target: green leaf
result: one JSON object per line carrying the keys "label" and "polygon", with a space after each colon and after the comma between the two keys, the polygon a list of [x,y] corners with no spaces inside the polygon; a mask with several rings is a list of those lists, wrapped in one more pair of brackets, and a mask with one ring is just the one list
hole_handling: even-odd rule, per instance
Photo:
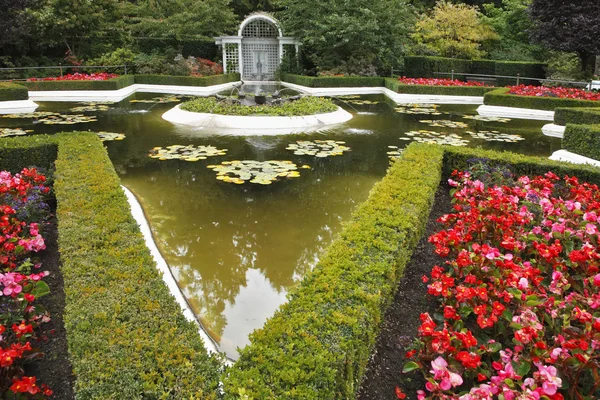
{"label": "green leaf", "polygon": [[528,362],[524,362],[520,364],[516,370],[516,372],[519,376],[523,377],[528,374],[531,369],[531,364]]}
{"label": "green leaf", "polygon": [[50,293],[50,289],[48,285],[43,281],[39,281],[37,282],[36,282],[34,287],[31,293],[33,295],[37,298],[39,298]]}
{"label": "green leaf", "polygon": [[407,373],[420,368],[419,364],[417,364],[417,363],[412,361],[405,364],[402,371],[403,373]]}

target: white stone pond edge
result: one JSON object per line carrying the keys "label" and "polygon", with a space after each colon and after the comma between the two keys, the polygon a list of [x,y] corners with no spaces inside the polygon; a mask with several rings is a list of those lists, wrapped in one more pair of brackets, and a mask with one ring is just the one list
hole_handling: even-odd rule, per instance
{"label": "white stone pond edge", "polygon": [[502,117],[506,118],[535,120],[550,121],[554,121],[554,111],[547,111],[543,110],[498,106],[482,105],[476,110],[480,115],[485,116]]}
{"label": "white stone pond edge", "polygon": [[278,135],[286,132],[291,133],[295,131],[304,131],[311,128],[319,128],[331,125],[340,124],[348,121],[354,117],[339,106],[335,112],[302,116],[286,117],[288,116],[233,116],[217,114],[191,112],[182,110],[180,104],[163,114],[162,118],[170,122],[177,124],[195,127],[218,128],[236,130],[240,130],[240,134],[244,134],[249,130],[259,130],[261,135]]}
{"label": "white stone pond edge", "polygon": [[[139,227],[147,247],[148,247],[165,284],[181,308],[184,316],[187,320],[196,324],[198,328],[198,332],[203,341],[205,348],[209,353],[220,354],[218,346],[212,338],[207,334],[191,308],[179,287],[173,275],[169,266],[158,249],[141,205],[133,193],[122,184],[121,187],[125,194],[131,210],[132,215]],[[232,362],[227,359],[225,362],[229,366]]]}
{"label": "white stone pond edge", "polygon": [[563,138],[566,127],[564,126],[558,125],[551,123],[552,124],[547,124],[542,127],[542,131],[544,135],[552,137],[561,138]]}
{"label": "white stone pond edge", "polygon": [[4,101],[0,101],[0,114],[26,113],[33,112],[38,108],[38,105],[30,99],[28,100]]}
{"label": "white stone pond edge", "polygon": [[571,152],[563,149],[564,150],[559,150],[554,152],[550,157],[551,160],[562,161],[568,162],[576,164],[588,164],[596,167],[600,167],[600,161],[580,155]]}

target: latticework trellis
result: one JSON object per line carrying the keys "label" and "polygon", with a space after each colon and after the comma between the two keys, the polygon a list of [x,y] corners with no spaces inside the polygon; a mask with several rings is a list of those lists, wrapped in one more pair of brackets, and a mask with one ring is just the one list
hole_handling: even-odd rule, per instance
{"label": "latticework trellis", "polygon": [[243,28],[242,35],[243,37],[266,38],[276,38],[278,35],[278,31],[277,27],[270,22],[266,20],[262,19],[257,19],[249,23]]}

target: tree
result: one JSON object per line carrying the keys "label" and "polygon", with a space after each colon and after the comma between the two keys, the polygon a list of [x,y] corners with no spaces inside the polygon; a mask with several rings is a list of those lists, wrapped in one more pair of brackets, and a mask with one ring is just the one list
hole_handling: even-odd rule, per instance
{"label": "tree", "polygon": [[404,0],[335,0],[327,1],[279,0],[277,4],[283,10],[278,13],[286,34],[296,36],[303,44],[303,56],[310,62],[314,63],[320,71],[332,71],[338,73],[368,75],[376,74],[376,69],[388,72],[392,66],[396,67],[404,53],[404,44],[407,40],[409,29],[414,20],[414,9]]}
{"label": "tree", "polygon": [[0,25],[0,48],[15,41],[24,25],[23,23],[25,19],[25,10],[28,4],[28,0],[0,0],[0,8],[2,11],[2,22]]}
{"label": "tree", "polygon": [[444,0],[440,0],[436,5],[430,15],[423,15],[416,25],[413,37],[418,44],[422,44],[429,49],[441,56],[453,58],[481,58],[486,54],[481,48],[482,44],[487,41],[497,39],[497,35],[493,29],[482,22],[480,13],[475,7],[462,4],[456,5]]}
{"label": "tree", "polygon": [[595,62],[595,55],[600,54],[600,1],[596,0],[533,0],[529,8],[529,13],[536,26],[532,35],[533,39],[553,49],[566,52],[576,52],[580,60],[582,72],[587,76],[592,76]]}

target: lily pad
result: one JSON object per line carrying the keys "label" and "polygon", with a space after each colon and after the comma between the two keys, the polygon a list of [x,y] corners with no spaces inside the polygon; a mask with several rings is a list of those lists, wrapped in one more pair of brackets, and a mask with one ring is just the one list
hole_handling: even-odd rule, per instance
{"label": "lily pad", "polygon": [[460,136],[456,134],[451,134],[443,132],[439,132],[423,130],[418,131],[410,131],[405,133],[405,135],[410,137],[414,141],[422,143],[445,145],[458,146],[465,146],[470,142],[464,139]]}
{"label": "lily pad", "polygon": [[468,134],[475,139],[484,140],[490,142],[494,141],[501,142],[517,143],[526,139],[521,136],[516,134],[510,134],[502,133],[498,131],[479,131],[475,132],[471,131],[467,131]]}
{"label": "lily pad", "polygon": [[[282,178],[295,178],[301,176],[297,165],[290,161],[269,160],[271,161],[238,160],[234,161],[228,161],[224,162],[219,165],[208,165],[207,168],[212,169],[217,172],[216,179],[229,183],[240,184],[247,182],[255,184],[268,185]],[[302,166],[301,168],[311,168],[307,166]]]}
{"label": "lily pad", "polygon": [[404,114],[423,115],[442,115],[442,113],[437,109],[438,105],[434,104],[423,104],[416,103],[412,104],[398,104],[395,110],[398,113]]}
{"label": "lily pad", "polygon": [[494,116],[472,115],[464,115],[463,118],[466,119],[481,121],[486,122],[494,122],[507,123],[511,121],[511,119],[509,118],[498,117]]}
{"label": "lily pad", "polygon": [[400,148],[397,146],[391,146],[391,145],[387,147],[391,150],[387,152],[388,157],[390,160],[394,160],[399,159],[404,151],[404,148]]}
{"label": "lily pad", "polygon": [[448,120],[420,120],[419,122],[426,124],[427,124],[432,127],[441,127],[455,129],[464,129],[468,127],[467,123]]}
{"label": "lily pad", "polygon": [[184,98],[190,96],[176,95],[171,95],[173,96],[169,96],[155,97],[150,99],[130,100],[131,103],[168,103],[179,102]]}
{"label": "lily pad", "polygon": [[342,145],[346,142],[331,140],[325,140],[303,141],[302,140],[295,143],[289,144],[286,150],[294,151],[294,155],[307,155],[322,158],[341,155],[346,151],[350,151],[349,147]]}
{"label": "lily pad", "polygon": [[73,112],[87,112],[106,111],[110,109],[110,107],[109,106],[105,104],[95,103],[89,103],[88,105],[80,106],[71,108],[70,111]]}
{"label": "lily pad", "polygon": [[158,159],[162,161],[167,160],[178,159],[186,161],[196,161],[205,159],[208,157],[225,155],[228,149],[218,149],[213,146],[176,145],[172,145],[165,148],[161,147],[156,147],[151,150],[150,151],[149,157]]}
{"label": "lily pad", "polygon": [[345,100],[346,104],[347,103],[358,105],[373,105],[381,103],[379,101],[363,100]]}
{"label": "lily pad", "polygon": [[10,114],[0,115],[0,117],[4,118],[19,119],[31,119],[44,118],[49,116],[60,115],[59,113],[42,111],[40,112],[22,113]]}
{"label": "lily pad", "polygon": [[126,136],[124,135],[126,134],[112,132],[100,131],[101,132],[96,132],[96,133],[102,142],[107,141],[115,141],[124,140]]}
{"label": "lily pad", "polygon": [[19,136],[25,135],[28,133],[33,132],[33,130],[24,130],[20,128],[0,128],[0,137]]}
{"label": "lily pad", "polygon": [[96,116],[86,116],[82,114],[71,115],[59,114],[54,114],[38,120],[39,124],[40,123],[51,125],[69,125],[81,123],[97,122]]}

